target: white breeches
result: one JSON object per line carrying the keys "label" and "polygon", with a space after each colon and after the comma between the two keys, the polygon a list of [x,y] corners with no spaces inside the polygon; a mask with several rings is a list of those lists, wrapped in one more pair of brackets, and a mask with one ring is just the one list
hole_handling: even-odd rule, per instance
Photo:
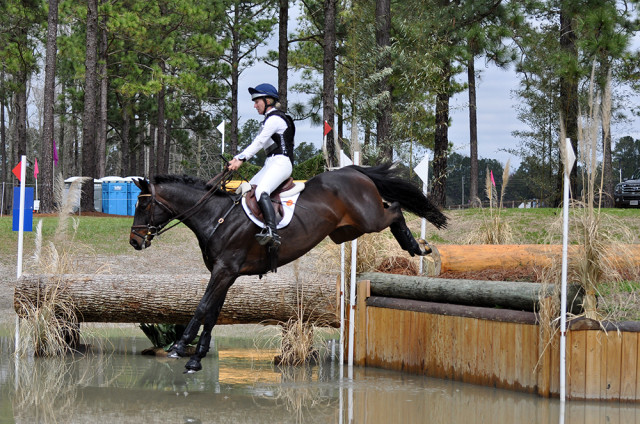
{"label": "white breeches", "polygon": [[250,184],[257,185],[255,195],[258,200],[261,194],[265,192],[270,195],[275,189],[291,175],[292,171],[292,164],[288,157],[284,155],[277,155],[266,158],[264,167],[250,180]]}

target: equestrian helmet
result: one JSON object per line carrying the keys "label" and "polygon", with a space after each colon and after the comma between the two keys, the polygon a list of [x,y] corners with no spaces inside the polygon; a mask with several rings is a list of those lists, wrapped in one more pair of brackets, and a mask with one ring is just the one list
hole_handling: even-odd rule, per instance
{"label": "equestrian helmet", "polygon": [[248,90],[251,95],[252,101],[258,98],[267,97],[273,98],[278,101],[279,97],[277,90],[273,85],[266,83],[258,84],[255,88],[251,86]]}

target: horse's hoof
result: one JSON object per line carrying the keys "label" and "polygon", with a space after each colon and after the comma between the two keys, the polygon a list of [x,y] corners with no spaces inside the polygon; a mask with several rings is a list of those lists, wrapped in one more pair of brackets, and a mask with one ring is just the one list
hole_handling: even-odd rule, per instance
{"label": "horse's hoof", "polygon": [[184,353],[183,349],[182,349],[176,344],[171,347],[167,354],[167,357],[177,359],[185,356]]}
{"label": "horse's hoof", "polygon": [[417,240],[420,248],[420,253],[418,253],[422,256],[425,256],[433,252],[429,244],[423,239],[421,238]]}
{"label": "horse's hoof", "polygon": [[185,366],[185,370],[184,373],[187,374],[191,374],[201,370],[202,368],[200,361],[194,359],[190,359]]}

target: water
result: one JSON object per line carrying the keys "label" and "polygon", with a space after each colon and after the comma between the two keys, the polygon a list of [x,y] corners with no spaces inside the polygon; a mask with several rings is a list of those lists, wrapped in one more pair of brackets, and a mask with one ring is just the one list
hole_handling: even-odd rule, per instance
{"label": "water", "polygon": [[351,377],[347,367],[342,368],[331,357],[314,367],[280,368],[271,365],[275,350],[255,348],[252,340],[218,338],[208,357],[203,360],[204,369],[197,374],[183,375],[185,359],[176,360],[139,355],[150,344],[141,333],[105,335],[95,340],[88,354],[56,358],[21,358],[16,361],[13,356],[13,337],[8,330],[0,332],[0,423],[310,423],[510,423],[640,423],[640,407],[632,404],[588,402],[567,402],[563,418],[558,399],[544,399],[537,396],[376,369],[354,367]]}

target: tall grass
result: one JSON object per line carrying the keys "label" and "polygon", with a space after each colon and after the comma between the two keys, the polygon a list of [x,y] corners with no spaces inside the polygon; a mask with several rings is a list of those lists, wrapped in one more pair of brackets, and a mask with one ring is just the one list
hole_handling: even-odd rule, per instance
{"label": "tall grass", "polygon": [[509,180],[510,164],[510,160],[508,160],[503,171],[502,180],[502,185],[499,196],[495,185],[488,168],[486,172],[485,187],[485,193],[489,201],[489,208],[487,213],[483,208],[482,221],[480,226],[476,229],[471,231],[467,242],[471,244],[507,244],[512,242],[512,230],[510,224],[503,217],[504,208],[503,201],[505,193]]}
{"label": "tall grass", "polygon": [[78,341],[79,323],[75,307],[72,300],[65,292],[65,281],[63,275],[74,272],[74,256],[79,246],[75,239],[78,228],[78,221],[70,218],[73,208],[79,198],[83,179],[78,179],[72,183],[66,196],[64,194],[64,183],[61,176],[57,177],[54,193],[59,208],[58,213],[58,225],[52,239],[45,244],[42,233],[42,220],[36,226],[35,246],[32,261],[27,268],[29,272],[41,274],[50,274],[54,276],[53,283],[49,283],[38,288],[35,301],[16,292],[15,300],[19,306],[20,325],[19,329],[20,339],[19,350],[15,353],[22,356],[32,355],[39,356],[54,356],[66,353],[73,349]]}
{"label": "tall grass", "polygon": [[[578,122],[578,154],[577,158],[584,189],[582,193],[573,193],[570,212],[569,241],[572,247],[568,260],[567,283],[579,283],[583,291],[583,312],[580,316],[595,320],[616,319],[624,318],[624,314],[617,310],[615,303],[620,297],[602,296],[604,287],[609,294],[619,292],[617,286],[623,283],[625,277],[637,279],[638,273],[624,249],[624,244],[634,239],[626,227],[609,215],[604,214],[601,208],[601,203],[603,192],[603,181],[597,155],[601,138],[601,127],[606,131],[611,111],[610,86],[608,81],[603,93],[597,93],[594,86],[594,77],[593,72],[589,89],[589,102],[586,114],[580,113],[581,118]],[[553,283],[555,295],[541,304],[546,305],[541,312],[544,325],[551,325],[558,319],[560,312],[561,263],[558,258],[548,269],[543,270],[543,280]],[[561,127],[560,142],[562,146],[565,142],[564,129]],[[562,222],[558,221],[557,228]]]}

